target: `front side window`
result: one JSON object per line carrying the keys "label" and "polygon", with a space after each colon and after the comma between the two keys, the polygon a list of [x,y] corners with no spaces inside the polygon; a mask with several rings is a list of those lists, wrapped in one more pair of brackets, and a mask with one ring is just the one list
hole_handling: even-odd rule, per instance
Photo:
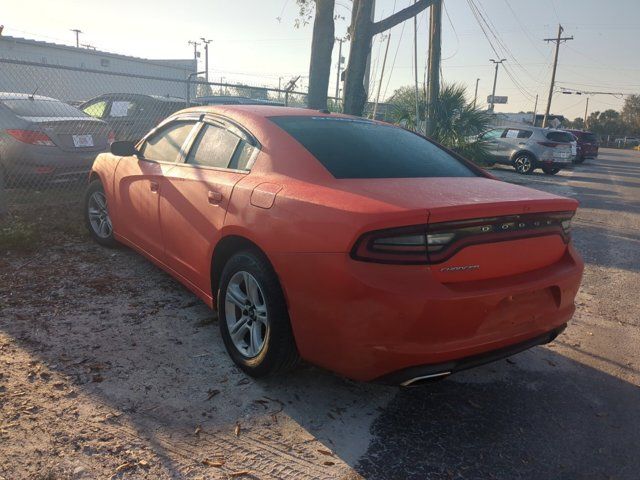
{"label": "front side window", "polygon": [[492,140],[501,137],[504,131],[504,129],[493,129],[483,134],[481,137],[484,140]]}
{"label": "front side window", "polygon": [[371,178],[469,177],[478,176],[474,171],[444,149],[422,137],[404,129],[357,118],[297,116],[278,116],[269,118],[307,149],[335,178],[342,179]]}
{"label": "front side window", "polygon": [[168,162],[176,162],[182,146],[196,122],[178,121],[170,124],[158,132],[148,138],[141,147],[141,152],[144,158],[150,160]]}
{"label": "front side window", "polygon": [[220,127],[206,123],[192,147],[186,159],[186,163],[194,165],[222,168],[227,168],[236,149],[241,140],[239,137]]}

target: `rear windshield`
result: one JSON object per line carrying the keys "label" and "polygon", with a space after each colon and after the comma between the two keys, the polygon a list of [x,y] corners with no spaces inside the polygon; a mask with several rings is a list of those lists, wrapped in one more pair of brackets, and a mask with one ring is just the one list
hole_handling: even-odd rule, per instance
{"label": "rear windshield", "polygon": [[415,134],[397,127],[378,124],[367,120],[333,117],[279,116],[269,118],[299,142],[336,178],[404,178],[427,177],[473,177],[478,175],[443,149]]}
{"label": "rear windshield", "polygon": [[36,99],[32,100],[26,99],[8,99],[1,102],[10,109],[15,114],[19,116],[34,117],[87,117],[84,113],[72,106],[56,100],[46,100]]}
{"label": "rear windshield", "polygon": [[548,139],[555,142],[571,142],[575,140],[574,136],[570,133],[566,132],[552,131],[554,132],[548,132],[546,135],[547,139]]}

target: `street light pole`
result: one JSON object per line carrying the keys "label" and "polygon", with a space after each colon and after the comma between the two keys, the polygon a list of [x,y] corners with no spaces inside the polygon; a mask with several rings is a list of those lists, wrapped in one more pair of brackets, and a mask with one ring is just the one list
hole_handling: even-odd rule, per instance
{"label": "street light pole", "polygon": [[205,55],[205,80],[208,84],[209,80],[209,58],[208,51],[209,43],[213,40],[209,39],[205,39],[204,37],[201,37],[202,42],[204,43]]}
{"label": "street light pole", "polygon": [[489,60],[495,64],[495,69],[493,86],[489,111],[492,113],[494,112],[495,102],[495,96],[497,80],[498,71],[499,65],[505,61],[506,61],[506,59],[502,59],[498,61],[493,59]]}

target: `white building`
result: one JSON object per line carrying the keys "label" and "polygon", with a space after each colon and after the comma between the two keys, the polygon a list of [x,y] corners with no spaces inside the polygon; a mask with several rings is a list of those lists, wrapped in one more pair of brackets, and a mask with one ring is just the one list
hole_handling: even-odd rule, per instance
{"label": "white building", "polygon": [[37,89],[38,94],[53,97],[68,102],[78,102],[106,93],[137,93],[185,98],[186,94],[186,80],[191,73],[195,72],[197,67],[194,59],[174,60],[151,60],[94,50],[7,36],[0,36],[0,91],[9,92],[31,93]]}

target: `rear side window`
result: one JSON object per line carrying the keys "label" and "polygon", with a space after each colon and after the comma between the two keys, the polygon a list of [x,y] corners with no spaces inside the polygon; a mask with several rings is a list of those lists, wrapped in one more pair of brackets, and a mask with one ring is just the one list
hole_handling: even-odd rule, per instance
{"label": "rear side window", "polygon": [[516,138],[525,139],[531,137],[532,133],[532,131],[526,130],[519,130],[518,137]]}
{"label": "rear side window", "polygon": [[144,143],[141,149],[141,153],[145,159],[168,162],[176,162],[180,151],[195,122],[179,121],[168,125],[160,131],[149,137]]}
{"label": "rear side window", "polygon": [[86,117],[85,113],[70,105],[56,100],[28,99],[9,99],[1,101],[14,113],[19,116],[36,117]]}
{"label": "rear side window", "polygon": [[119,118],[133,116],[138,109],[137,104],[133,102],[125,100],[113,100],[110,107],[109,117],[114,118]]}
{"label": "rear side window", "polygon": [[591,133],[584,133],[586,134],[582,134],[582,140],[587,143],[597,143],[597,139],[595,135]]}
{"label": "rear side window", "polygon": [[396,127],[379,124],[367,120],[335,117],[283,116],[269,118],[276,124],[303,145],[335,178],[405,178],[434,177],[470,177],[477,176],[471,169],[441,148],[414,133]]}
{"label": "rear side window", "polygon": [[203,129],[194,143],[187,157],[186,163],[194,165],[215,167],[222,168],[227,168],[236,149],[241,139],[225,129],[206,123]]}
{"label": "rear side window", "polygon": [[573,135],[567,132],[552,131],[546,134],[546,138],[552,141],[557,142],[562,142],[564,143],[573,142],[575,139]]}

